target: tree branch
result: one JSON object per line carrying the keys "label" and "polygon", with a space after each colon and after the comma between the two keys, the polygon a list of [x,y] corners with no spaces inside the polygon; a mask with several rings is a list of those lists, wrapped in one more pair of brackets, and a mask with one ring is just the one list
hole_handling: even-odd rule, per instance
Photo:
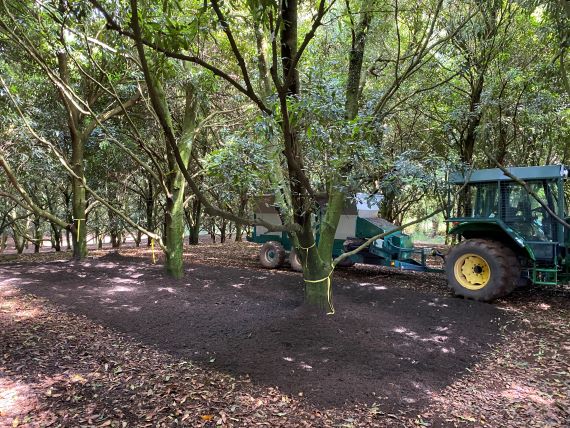
{"label": "tree branch", "polygon": [[130,99],[125,102],[118,101],[121,104],[93,118],[86,126],[83,131],[83,135],[90,135],[93,130],[99,125],[110,119],[115,116],[123,113],[130,107],[134,105],[138,102],[141,97],[141,93],[137,93]]}
{"label": "tree branch", "polygon": [[2,192],[2,195],[10,198],[24,208],[64,228],[68,228],[68,223],[60,219],[54,215],[36,205],[23,187],[19,182],[5,158],[0,152],[0,166],[4,171],[9,181],[12,185],[25,201],[25,203],[10,195]]}
{"label": "tree branch", "polygon": [[[258,98],[256,94],[250,91],[227,73],[198,57],[184,54],[177,52],[173,52],[161,46],[142,37],[141,34],[140,41],[142,44],[151,48],[158,52],[162,53],[168,57],[190,62],[201,66],[210,71],[215,75],[220,77],[232,85],[240,92],[245,95],[258,106],[261,111],[267,114],[271,114],[271,110]],[[98,0],[89,0],[103,15],[107,22],[107,27],[122,35],[134,40],[136,36],[131,32],[123,29],[102,6]]]}
{"label": "tree branch", "polygon": [[176,162],[186,181],[192,191],[204,206],[204,210],[213,216],[218,216],[232,221],[238,223],[249,225],[261,225],[271,231],[292,231],[296,229],[297,225],[276,225],[257,219],[251,219],[243,218],[232,213],[223,210],[211,204],[201,191],[199,187],[190,174],[181,156],[176,137],[170,123],[171,119],[167,107],[161,103],[157,87],[150,70],[144,50],[144,43],[142,37],[142,32],[138,17],[138,7],[137,0],[130,0],[132,9],[131,25],[133,30],[133,36],[149,92],[150,98],[166,137],[166,141],[175,157]]}

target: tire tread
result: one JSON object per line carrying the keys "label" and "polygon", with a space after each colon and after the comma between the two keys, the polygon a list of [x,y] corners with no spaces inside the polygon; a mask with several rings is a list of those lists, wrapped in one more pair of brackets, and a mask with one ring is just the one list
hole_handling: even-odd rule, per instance
{"label": "tire tread", "polygon": [[[520,274],[520,264],[514,252],[508,247],[498,241],[475,238],[466,240],[457,245],[452,248],[446,258],[446,273],[448,280],[448,284],[454,291],[456,295],[458,295],[480,301],[491,301],[509,294],[516,287]],[[453,268],[456,259],[463,254],[472,250],[474,249],[487,257],[495,260],[499,267],[497,276],[491,277],[491,283],[480,290],[468,290],[461,286],[455,279]]]}

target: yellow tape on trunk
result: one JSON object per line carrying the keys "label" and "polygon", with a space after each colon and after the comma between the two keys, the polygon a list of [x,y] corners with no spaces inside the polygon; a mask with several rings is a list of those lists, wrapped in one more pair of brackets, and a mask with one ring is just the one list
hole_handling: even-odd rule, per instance
{"label": "yellow tape on trunk", "polygon": [[84,217],[79,219],[74,219],[74,221],[77,221],[77,242],[79,242],[80,236],[80,227],[81,221],[85,221]]}
{"label": "yellow tape on trunk", "polygon": [[309,280],[305,279],[303,280],[307,283],[318,283],[322,282],[326,280],[327,282],[327,301],[329,308],[329,312],[328,310],[327,315],[332,315],[336,312],[335,311],[332,301],[332,300],[331,277],[334,271],[334,267],[326,278],[325,276],[325,278],[318,280]]}
{"label": "yellow tape on trunk", "polygon": [[313,243],[312,245],[308,247],[304,247],[300,246],[298,247],[302,250],[305,250],[306,252],[306,260],[308,257],[308,253],[310,249],[316,246],[316,243]]}

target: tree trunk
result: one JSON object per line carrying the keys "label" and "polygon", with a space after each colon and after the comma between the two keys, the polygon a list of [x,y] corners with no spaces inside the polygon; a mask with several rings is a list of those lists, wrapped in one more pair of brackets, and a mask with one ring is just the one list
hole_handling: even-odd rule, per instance
{"label": "tree trunk", "polygon": [[226,236],[227,222],[225,219],[221,219],[221,225],[219,229],[220,231],[220,243],[224,244],[226,240]]}
{"label": "tree trunk", "polygon": [[[72,230],[73,246],[73,259],[80,260],[87,256],[87,226],[85,209],[86,207],[86,198],[85,189],[83,183],[83,154],[80,155],[72,155],[73,170],[82,178],[80,179],[73,179],[73,197],[72,201],[73,217],[73,226]],[[83,147],[81,147],[74,151],[75,154],[78,150],[83,152]]]}
{"label": "tree trunk", "polygon": [[115,231],[111,231],[110,233],[111,245],[114,249],[120,248],[120,240],[118,236]]}
{"label": "tree trunk", "polygon": [[[307,303],[326,309],[329,314],[334,313],[331,290],[333,269],[332,262],[332,254],[334,246],[334,239],[347,194],[338,190],[338,185],[342,180],[343,170],[332,176],[328,184],[328,204],[319,228],[319,244],[315,247],[315,238],[310,217],[304,220],[302,232],[297,234],[299,243],[301,247],[299,252],[303,267],[303,272],[305,280],[305,295]],[[358,114],[361,77],[364,53],[368,31],[372,18],[372,12],[363,9],[370,3],[363,0],[361,4],[360,19],[355,29],[349,59],[346,91],[345,118],[352,121]],[[349,169],[351,165],[346,165],[343,169]]]}
{"label": "tree trunk", "polygon": [[254,32],[256,41],[257,53],[257,63],[260,80],[259,78],[260,92],[264,100],[271,95],[271,89],[270,78],[265,52],[266,51],[264,35],[261,29],[261,24],[256,22]]}
{"label": "tree trunk", "polygon": [[[165,243],[167,248],[166,257],[166,269],[168,274],[176,278],[180,278],[184,276],[183,257],[184,212],[183,204],[184,200],[184,187],[185,183],[183,175],[178,171],[172,181],[168,186],[171,194],[166,201],[165,228],[166,228]],[[170,167],[176,167],[174,162]]]}
{"label": "tree trunk", "polygon": [[[68,224],[72,224],[73,222],[72,218],[73,218],[72,210],[71,205],[71,198],[72,200],[71,194],[66,191],[63,192],[63,197],[64,197],[67,215],[66,222],[67,220]],[[68,227],[65,229],[66,243],[66,249],[69,250],[71,249],[71,229],[72,228]]]}
{"label": "tree trunk", "polygon": [[[175,172],[172,174],[168,184],[168,188],[170,193],[167,197],[166,206],[166,228],[165,241],[167,249],[166,256],[166,269],[169,274],[176,278],[181,278],[184,274],[183,254],[184,246],[184,233],[185,225],[184,218],[185,214],[184,210],[185,188],[186,181],[180,169],[172,152],[169,150],[168,162],[170,170]],[[185,162],[185,168],[188,164],[190,159],[196,123],[197,107],[197,99],[194,86],[189,82],[185,88],[185,112],[181,137],[177,145],[179,149],[181,157]],[[160,99],[166,104],[166,99],[163,92]]]}
{"label": "tree trunk", "polygon": [[142,41],[142,32],[138,18],[137,2],[131,1],[132,12],[131,25],[133,30],[136,48],[147,86],[151,103],[164,133],[167,145],[166,149],[169,172],[167,186],[165,222],[165,242],[166,269],[168,273],[176,278],[181,278],[184,273],[183,264],[184,204],[184,188],[186,183],[172,149],[173,145],[177,147],[186,167],[189,163],[196,124],[198,104],[194,86],[189,81],[185,87],[185,108],[181,137],[176,139],[176,132],[165,93],[156,68],[151,70]]}
{"label": "tree trunk", "polygon": [[[87,254],[86,192],[84,185],[84,150],[85,142],[88,136],[83,134],[80,129],[80,123],[81,113],[76,106],[71,103],[62,93],[62,100],[68,112],[68,126],[71,138],[71,167],[75,176],[71,178],[72,182],[72,225],[71,229],[73,241],[73,257],[77,260],[83,259]],[[70,75],[68,67],[68,58],[66,52],[61,51],[57,53],[59,73],[62,80],[66,85],[70,85]]]}
{"label": "tree trunk", "polygon": [[60,252],[61,250],[61,245],[62,237],[61,228],[57,225],[53,223],[50,222],[51,235],[52,245],[56,252]]}
{"label": "tree trunk", "polygon": [[3,231],[0,235],[0,254],[3,253],[7,245],[7,243],[8,235]]}
{"label": "tree trunk", "polygon": [[17,254],[22,254],[24,250],[25,246],[25,238],[19,234],[19,233],[16,226],[13,226],[12,229],[13,233],[13,237],[15,248],[17,252]]}
{"label": "tree trunk", "polygon": [[[238,212],[240,217],[243,217],[245,213],[248,201],[247,196],[248,195],[241,195],[239,208]],[[236,242],[240,242],[242,241],[243,233],[243,225],[239,223],[236,223],[235,228],[235,240]]]}
{"label": "tree trunk", "polygon": [[[52,244],[52,248],[57,252],[60,252],[61,250],[62,239],[61,226],[60,226],[52,221],[49,221],[50,227],[50,239]],[[55,212],[55,209],[50,192],[47,185],[45,191],[47,204],[50,212]]]}
{"label": "tree trunk", "polygon": [[70,229],[66,229],[65,233],[66,235],[66,249],[69,250],[71,249],[71,233]]}
{"label": "tree trunk", "polygon": [[[147,177],[148,189],[147,187],[146,206],[146,227],[148,231],[154,231],[155,227],[154,216],[154,204],[155,206],[154,198],[153,179],[150,175]],[[147,243],[148,248],[151,246],[152,238],[148,236]]]}
{"label": "tree trunk", "polygon": [[[477,129],[481,121],[481,117],[480,105],[482,93],[484,85],[484,72],[480,70],[480,73],[472,86],[472,91],[471,91],[467,124],[460,140],[460,154],[461,162],[465,165],[473,166],[473,158],[477,134]],[[458,196],[458,216],[460,217],[468,215],[470,208],[469,186],[462,190]]]}
{"label": "tree trunk", "polygon": [[39,216],[35,216],[33,223],[34,225],[34,239],[35,239],[33,243],[34,245],[34,253],[39,253],[42,245],[43,238],[43,234],[41,228],[41,219]]}
{"label": "tree trunk", "polygon": [[197,197],[192,203],[191,209],[192,215],[191,217],[193,221],[190,221],[190,219],[187,215],[189,226],[189,245],[196,245],[199,243],[199,239],[201,227],[201,211],[202,207],[199,199]]}
{"label": "tree trunk", "polygon": [[[119,220],[116,215],[113,211],[109,209],[108,211],[109,227],[109,233],[111,242],[111,246],[113,249],[117,249],[121,247],[122,239],[122,228]],[[112,199],[116,199],[114,195]]]}

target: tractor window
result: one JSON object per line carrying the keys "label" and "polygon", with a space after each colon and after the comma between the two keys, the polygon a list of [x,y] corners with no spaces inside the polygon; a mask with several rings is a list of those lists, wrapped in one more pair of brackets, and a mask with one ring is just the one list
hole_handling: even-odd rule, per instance
{"label": "tractor window", "polygon": [[468,192],[470,204],[467,214],[468,217],[482,218],[497,217],[498,215],[498,200],[497,183],[479,183],[468,187],[469,192]]}
{"label": "tractor window", "polygon": [[[516,231],[528,240],[541,241],[552,241],[556,236],[556,224],[550,215],[535,198],[528,193],[525,188],[516,183],[511,182],[501,183],[503,214],[503,220]],[[545,180],[544,181],[529,182],[528,184],[541,200],[547,203],[550,208],[556,211],[556,204],[555,200],[556,192],[556,184]]]}

